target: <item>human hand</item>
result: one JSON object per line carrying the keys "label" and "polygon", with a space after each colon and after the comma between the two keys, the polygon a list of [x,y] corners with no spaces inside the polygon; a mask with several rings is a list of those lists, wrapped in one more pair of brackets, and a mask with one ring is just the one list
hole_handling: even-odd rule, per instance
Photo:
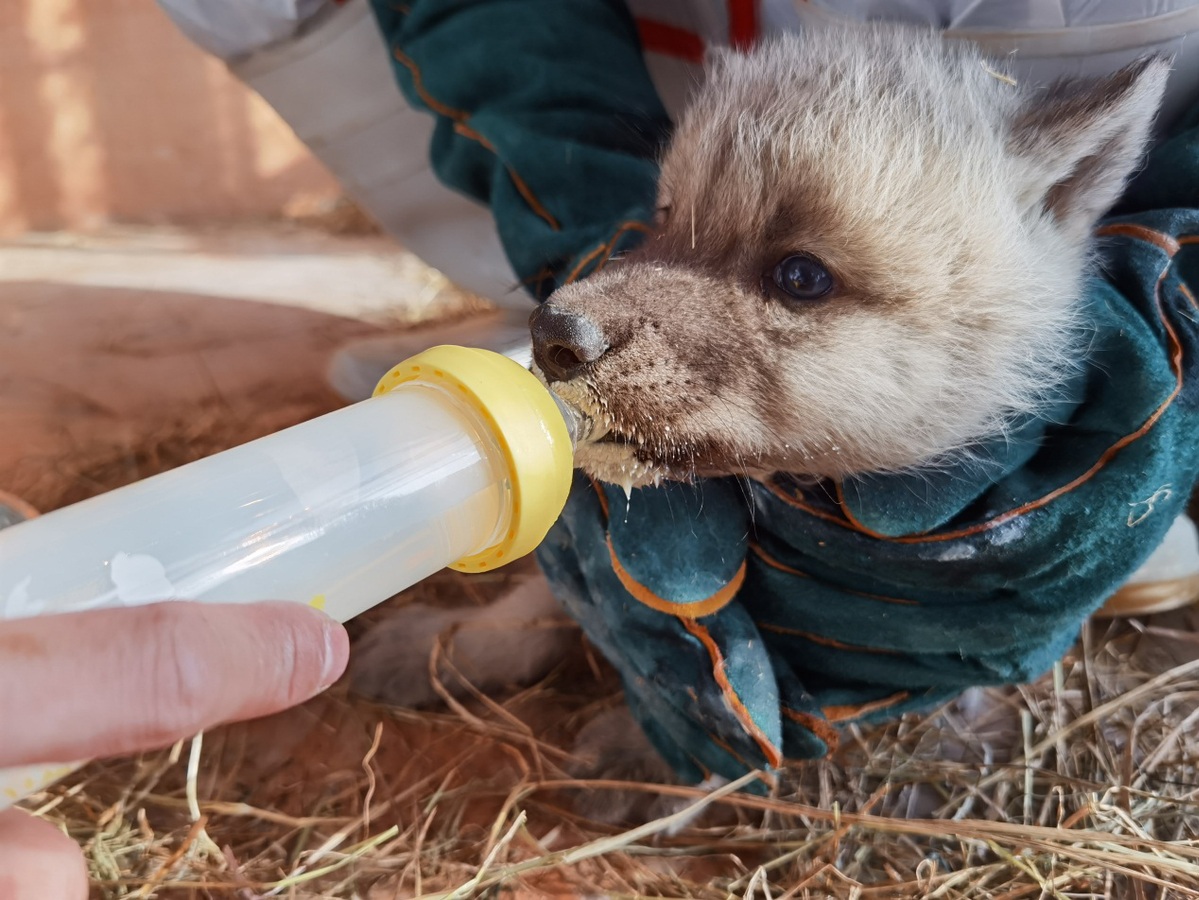
{"label": "human hand", "polygon": [[[279,602],[244,605],[174,602],[0,622],[0,767],[118,755],[161,747],[221,723],[259,717],[300,703],[331,685],[346,667],[349,642],[343,627],[322,613],[300,604]],[[0,813],[0,897],[4,900],[83,900],[89,895],[86,868],[78,846],[48,823],[15,809]]]}

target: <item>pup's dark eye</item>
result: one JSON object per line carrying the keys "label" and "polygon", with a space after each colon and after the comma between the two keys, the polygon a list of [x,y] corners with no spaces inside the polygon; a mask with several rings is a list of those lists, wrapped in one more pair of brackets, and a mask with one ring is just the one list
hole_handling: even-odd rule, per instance
{"label": "pup's dark eye", "polygon": [[818,299],[828,294],[834,288],[834,280],[826,268],[815,258],[806,254],[795,254],[786,257],[779,262],[770,274],[774,285],[791,298],[808,301]]}
{"label": "pup's dark eye", "polygon": [[668,204],[657,207],[654,214],[653,221],[654,227],[661,228],[665,225],[669,217],[671,207]]}

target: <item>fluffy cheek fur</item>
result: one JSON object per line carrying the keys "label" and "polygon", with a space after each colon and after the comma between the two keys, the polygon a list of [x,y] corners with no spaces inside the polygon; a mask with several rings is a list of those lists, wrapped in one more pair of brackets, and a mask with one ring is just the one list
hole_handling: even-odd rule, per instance
{"label": "fluffy cheek fur", "polygon": [[[863,472],[898,471],[967,451],[978,438],[1002,431],[1015,401],[1027,411],[1037,407],[1036,383],[1019,383],[1025,374],[1010,364],[1012,337],[968,322],[923,317],[924,310],[878,314],[870,310],[843,310],[823,327],[818,337],[780,350],[777,363],[781,383],[771,417],[772,429],[784,442],[782,459],[777,452],[771,460],[777,470],[827,477],[840,477]],[[1034,378],[1055,377],[1044,368]],[[1007,396],[1014,389],[1020,397]]]}

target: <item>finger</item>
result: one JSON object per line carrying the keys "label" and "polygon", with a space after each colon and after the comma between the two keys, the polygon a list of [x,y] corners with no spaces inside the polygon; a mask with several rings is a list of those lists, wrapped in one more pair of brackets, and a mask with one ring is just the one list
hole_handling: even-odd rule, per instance
{"label": "finger", "polygon": [[8,810],[0,814],[0,896],[6,900],[85,900],[88,896],[88,875],[82,854],[77,844],[48,822],[36,818],[20,810]]}
{"label": "finger", "polygon": [[349,643],[344,629],[324,614],[295,602],[237,605],[172,602],[138,607],[0,622],[0,757],[0,766],[107,756],[164,746],[219,723],[261,716],[298,704],[333,683],[345,667]]}

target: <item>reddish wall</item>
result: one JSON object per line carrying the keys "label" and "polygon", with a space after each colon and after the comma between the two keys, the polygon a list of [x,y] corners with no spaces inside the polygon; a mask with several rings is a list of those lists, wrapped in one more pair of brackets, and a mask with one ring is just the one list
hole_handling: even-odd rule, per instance
{"label": "reddish wall", "polygon": [[292,200],[314,202],[337,196],[336,185],[268,106],[228,74],[221,63],[191,45],[151,0],[1,0],[0,5],[0,236],[32,229],[88,229],[109,220],[140,222],[196,222],[273,216]]}

